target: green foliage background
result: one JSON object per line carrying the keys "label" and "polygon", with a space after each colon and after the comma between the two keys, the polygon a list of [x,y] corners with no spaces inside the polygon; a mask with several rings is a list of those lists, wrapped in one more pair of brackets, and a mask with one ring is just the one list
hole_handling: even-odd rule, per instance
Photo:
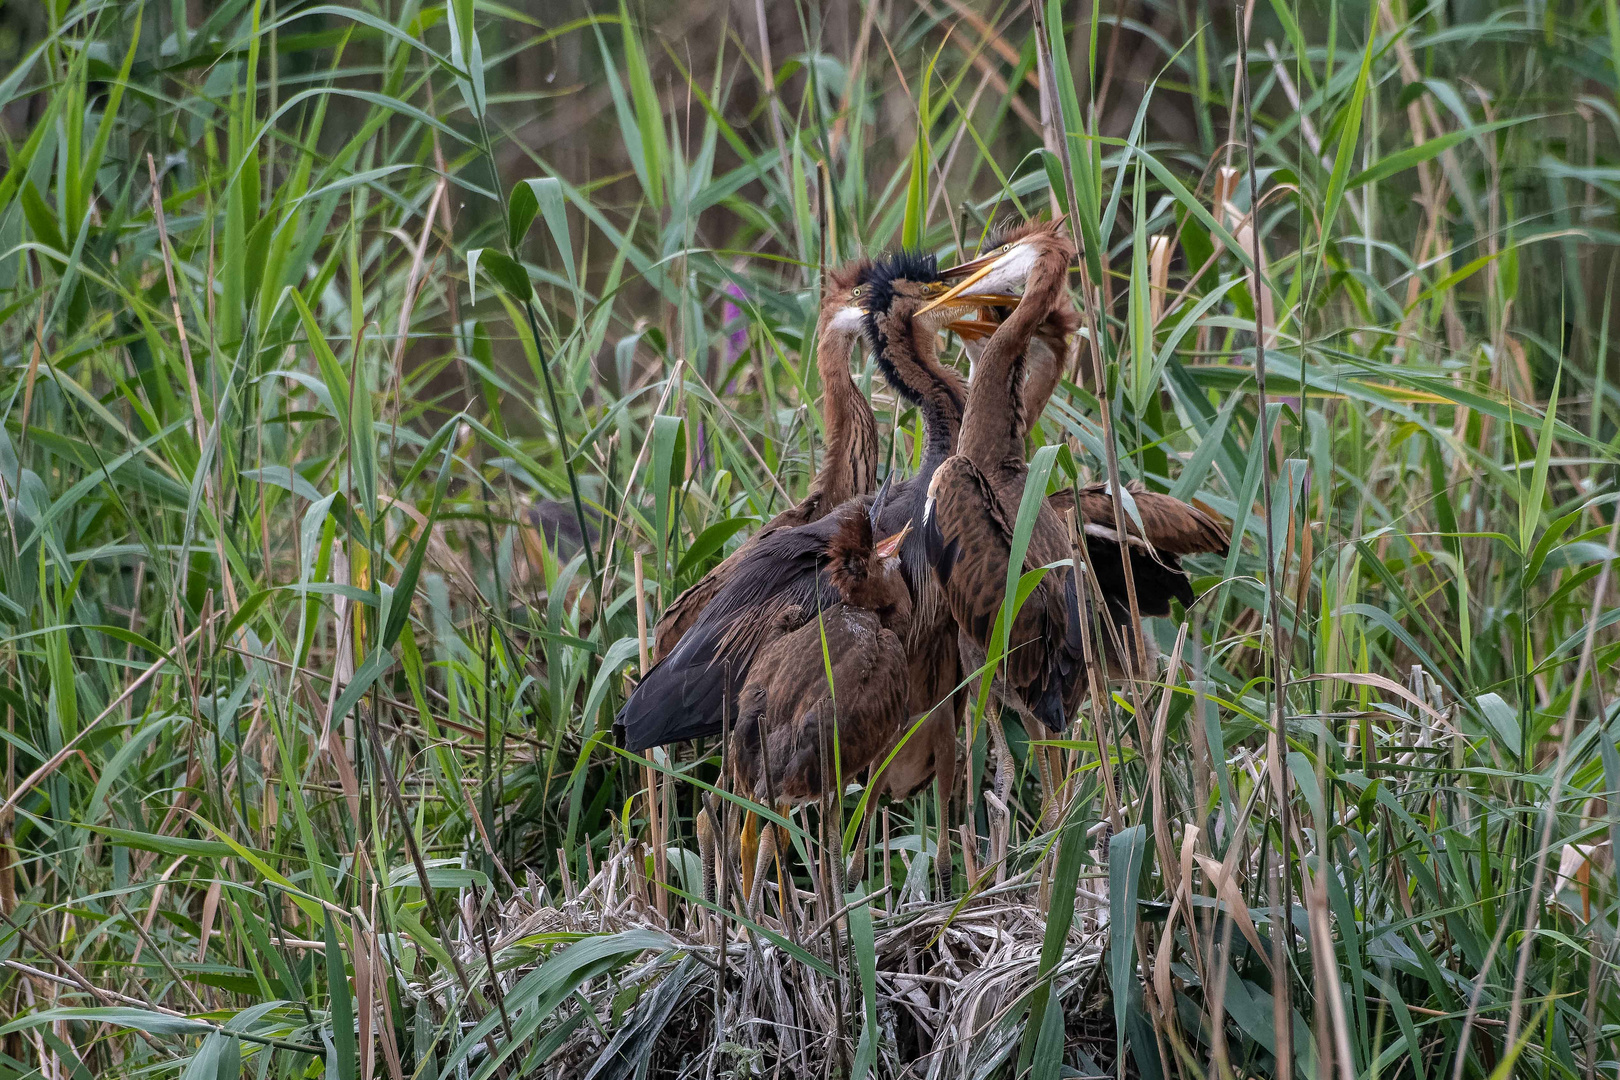
{"label": "green foliage background", "polygon": [[[1019,867],[1053,855],[1058,881],[1111,880],[1108,980],[1139,1075],[1281,1075],[1273,998],[1289,987],[1297,1075],[1594,1077],[1620,1059],[1613,840],[1620,828],[1614,580],[1617,418],[1610,345],[1620,179],[1620,11],[1613,0],[1433,4],[1276,0],[1251,7],[1252,126],[1234,99],[1238,12],[1203,0],[1113,0],[1046,7],[1047,61],[1027,5],[969,2],[552,5],[43,0],[0,7],[0,695],[5,739],[0,841],[0,1077],[567,1075],[548,1059],[586,1020],[576,995],[650,954],[680,960],[686,915],[589,940],[542,934],[495,959],[518,980],[495,992],[484,969],[458,970],[475,912],[530,884],[562,895],[630,837],[646,835],[642,777],[604,739],[638,658],[636,555],[652,614],[803,488],[820,450],[812,342],[819,266],[907,242],[955,258],[1003,218],[1066,210],[1086,253],[1076,281],[1107,379],[1066,382],[1036,435],[1054,486],[1101,475],[1111,447],[1122,475],[1206,504],[1235,525],[1232,556],[1200,563],[1182,666],[1099,704],[1066,747],[1080,795],[1059,837],[1017,830]],[[1056,1077],[1085,1064],[1044,1014],[1050,977],[1007,1009],[1029,1032],[1022,1053],[982,1072]],[[674,883],[683,886],[698,782],[716,779],[715,757],[667,763]],[[915,460],[920,427],[861,359],[896,470]],[[1247,145],[1259,185],[1268,413],[1259,410]],[[923,878],[935,799],[896,809],[897,871]],[[1213,912],[1240,894],[1267,946],[1286,937],[1282,978]],[[1125,819],[1105,852],[1080,841],[1106,810],[1098,751],[1120,772]],[[1074,899],[1058,889],[1043,971],[1061,951]],[[1295,902],[1295,932],[1279,936],[1278,875]],[[1155,286],[1151,238],[1169,238],[1169,276]],[[635,994],[596,1019],[610,1036]],[[594,542],[551,548],[570,524]]]}

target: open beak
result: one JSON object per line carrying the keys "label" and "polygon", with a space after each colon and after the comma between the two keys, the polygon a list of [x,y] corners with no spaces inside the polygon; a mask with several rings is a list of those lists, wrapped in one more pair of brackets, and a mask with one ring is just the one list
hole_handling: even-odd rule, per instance
{"label": "open beak", "polygon": [[900,531],[881,542],[874,550],[874,554],[881,559],[888,559],[896,556],[902,544],[910,532],[912,527],[909,521]]}
{"label": "open beak", "polygon": [[946,329],[954,332],[964,339],[970,341],[977,341],[986,339],[991,336],[1000,324],[995,320],[972,319],[963,319],[947,324]]}
{"label": "open beak", "polygon": [[1009,305],[1018,303],[1020,297],[1007,294],[974,294],[969,291],[993,270],[999,261],[1008,253],[999,250],[990,254],[984,255],[942,272],[941,276],[947,279],[962,277],[960,281],[915,313],[920,315],[960,298],[978,304],[992,304]]}

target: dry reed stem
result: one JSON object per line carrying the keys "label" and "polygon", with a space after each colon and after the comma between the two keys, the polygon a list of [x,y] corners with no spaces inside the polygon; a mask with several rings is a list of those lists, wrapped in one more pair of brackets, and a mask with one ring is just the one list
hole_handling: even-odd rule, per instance
{"label": "dry reed stem", "polygon": [[1167,234],[1157,234],[1149,238],[1149,251],[1150,287],[1149,296],[1151,323],[1156,329],[1162,319],[1165,300],[1168,293],[1168,277],[1175,239]]}
{"label": "dry reed stem", "polygon": [[1181,884],[1176,872],[1176,864],[1168,859],[1168,853],[1174,851],[1164,795],[1162,771],[1164,763],[1169,711],[1176,683],[1181,670],[1181,658],[1188,636],[1188,625],[1184,622],[1181,626],[1168,664],[1158,706],[1153,720],[1148,748],[1148,785],[1153,801],[1153,830],[1157,849],[1160,853],[1160,869],[1166,892],[1174,896],[1179,894]]}
{"label": "dry reed stem", "polygon": [[[168,233],[161,195],[161,186],[152,153],[146,154],[151,186],[152,201],[171,304],[171,308],[182,353],[195,430],[194,437],[200,446],[218,434],[217,425],[220,418],[216,412],[216,429],[211,435],[204,419],[198,385],[187,332],[180,308],[174,270],[174,256]],[[223,535],[216,531],[214,545],[222,581],[233,612],[238,608],[233,580],[225,553]],[[205,470],[202,479],[205,498],[211,505],[217,521],[224,521],[225,517],[214,475]],[[208,293],[210,305],[213,301],[213,290],[210,286]],[[222,467],[216,453],[215,468]],[[212,236],[210,232],[210,258],[212,258]],[[210,306],[210,326],[214,322]]]}
{"label": "dry reed stem", "polygon": [[[1301,893],[1311,930],[1310,943],[1313,973],[1318,981],[1316,1014],[1318,1051],[1324,1056],[1323,1074],[1331,1073],[1336,1063],[1342,1080],[1355,1080],[1354,1061],[1350,1044],[1337,957],[1334,949],[1325,873],[1311,874],[1308,859],[1302,856],[1299,863],[1302,880]],[[1294,845],[1301,853],[1306,851],[1305,839],[1295,824]],[[1327,822],[1317,822],[1316,834],[1319,838],[1328,835]]]}
{"label": "dry reed stem", "polygon": [[1565,778],[1575,725],[1575,716],[1582,699],[1581,691],[1591,664],[1603,603],[1620,539],[1620,515],[1616,515],[1607,539],[1608,558],[1604,560],[1596,583],[1591,611],[1566,713],[1538,846],[1514,982],[1505,1045],[1511,1048],[1517,1042],[1524,1000],[1524,990],[1537,927],[1541,914],[1540,898]]}
{"label": "dry reed stem", "polygon": [[[957,904],[925,902],[878,909],[879,893],[857,902],[872,905],[879,1014],[886,1031],[899,1022],[916,1031],[919,1056],[906,1061],[893,1037],[879,1039],[877,1075],[956,1076],[995,1061],[1017,1048],[1022,1002],[1038,976],[1044,921],[1031,901],[1028,879],[1008,891]],[[695,957],[702,966],[684,986],[680,1010],[656,1042],[654,1062],[684,1057],[694,1069],[721,1071],[734,1047],[759,1055],[768,1072],[787,1077],[818,1077],[835,1051],[839,1028],[836,981],[799,964],[774,943],[729,923],[725,938],[736,952],[736,978],[720,986],[712,959],[719,949],[694,933],[670,930],[668,947],[633,958],[622,975],[581,986],[582,999],[606,1022],[618,987],[636,984],[648,1000],[661,980],[677,973],[681,956]],[[520,894],[490,914],[491,950],[512,978],[519,978],[546,958],[546,951],[527,944],[543,934],[611,934],[643,926],[651,911],[644,897],[620,893],[615,883],[637,858],[633,849],[618,847],[571,899],[552,907],[537,890]],[[1074,997],[1092,983],[1101,954],[1099,940],[1074,931],[1053,979],[1056,999],[1073,1017],[1100,1013],[1100,1002],[1088,1007]],[[572,1035],[550,1062],[548,1075],[570,1075],[568,1062],[590,1063],[601,1055],[607,1035],[589,1023]],[[846,903],[806,936],[814,942],[853,906]],[[726,1025],[724,1038],[709,1036],[703,1028],[714,1021],[716,1006]],[[476,945],[464,939],[456,943],[471,962]],[[637,1021],[633,1013],[614,1026],[625,1029]],[[450,988],[441,981],[434,994]]]}
{"label": "dry reed stem", "polygon": [[[643,766],[646,789],[646,803],[650,833],[653,843],[654,880],[653,885],[655,903],[661,919],[667,926],[669,913],[667,848],[663,807],[665,791],[660,772],[650,763],[655,761],[654,751],[648,750],[643,753],[649,764]],[[640,674],[645,677],[651,666],[648,642],[647,603],[643,558],[639,550],[633,553],[634,579]]]}

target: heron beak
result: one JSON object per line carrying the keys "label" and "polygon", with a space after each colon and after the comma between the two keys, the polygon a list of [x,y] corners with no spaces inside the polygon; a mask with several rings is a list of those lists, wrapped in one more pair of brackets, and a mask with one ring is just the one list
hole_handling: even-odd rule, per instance
{"label": "heron beak", "polygon": [[1006,294],[974,294],[970,292],[974,285],[990,274],[1002,258],[1011,253],[998,251],[969,261],[942,273],[942,277],[948,278],[963,277],[960,281],[917,311],[916,315],[921,315],[941,306],[961,298],[980,304],[1016,304],[1021,298]]}
{"label": "heron beak", "polygon": [[912,527],[909,521],[900,531],[881,542],[874,550],[874,555],[881,559],[888,559],[896,556],[902,544],[908,535]]}
{"label": "heron beak", "polygon": [[971,319],[963,319],[947,324],[946,329],[954,332],[959,336],[968,341],[977,341],[986,339],[991,336],[1000,324],[993,320]]}

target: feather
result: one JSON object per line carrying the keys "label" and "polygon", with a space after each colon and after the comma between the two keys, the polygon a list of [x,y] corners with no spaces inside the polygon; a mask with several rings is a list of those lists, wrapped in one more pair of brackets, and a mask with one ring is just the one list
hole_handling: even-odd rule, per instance
{"label": "feather", "polygon": [[[842,516],[832,515],[807,525],[774,531],[743,553],[728,580],[719,588],[678,643],[643,679],[614,721],[624,748],[635,750],[722,733],[725,710],[734,709],[734,697],[759,649],[780,632],[791,608],[811,613],[837,602],[838,595],[824,568],[830,538],[845,524]],[[865,498],[853,501],[855,517],[865,519]]]}

